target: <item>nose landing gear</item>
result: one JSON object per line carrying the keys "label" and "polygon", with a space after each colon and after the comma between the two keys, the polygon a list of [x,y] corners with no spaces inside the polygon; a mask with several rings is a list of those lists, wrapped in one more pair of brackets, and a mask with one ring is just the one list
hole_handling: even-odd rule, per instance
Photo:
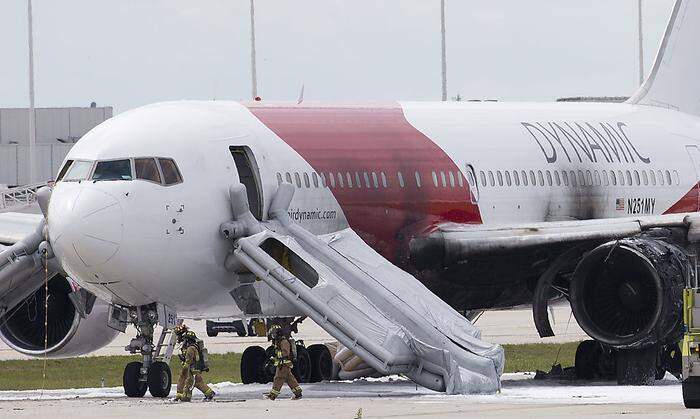
{"label": "nose landing gear", "polygon": [[137,331],[137,335],[124,349],[132,354],[140,353],[143,358],[142,362],[137,361],[129,363],[125,368],[123,378],[124,393],[129,397],[143,397],[147,389],[153,397],[165,398],[170,394],[172,382],[172,376],[169,364],[175,344],[175,336],[170,329],[164,327],[157,344],[154,346],[154,327],[158,321],[158,313],[154,307],[148,306],[128,309],[128,321],[133,324]]}

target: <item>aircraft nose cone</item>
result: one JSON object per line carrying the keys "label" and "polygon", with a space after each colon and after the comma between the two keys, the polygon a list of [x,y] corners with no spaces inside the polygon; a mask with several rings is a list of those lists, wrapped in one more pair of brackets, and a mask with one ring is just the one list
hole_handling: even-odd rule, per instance
{"label": "aircraft nose cone", "polygon": [[94,188],[75,188],[52,196],[49,212],[49,232],[54,249],[59,250],[63,257],[77,258],[76,263],[82,263],[86,267],[96,267],[109,261],[117,252],[122,241],[123,227],[123,220],[122,209],[116,198],[109,194]]}

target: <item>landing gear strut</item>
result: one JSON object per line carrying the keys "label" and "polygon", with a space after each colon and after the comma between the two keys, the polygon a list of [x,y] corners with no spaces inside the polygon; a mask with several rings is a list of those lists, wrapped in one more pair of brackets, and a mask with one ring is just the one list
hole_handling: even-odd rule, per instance
{"label": "landing gear strut", "polygon": [[165,398],[171,393],[172,375],[168,364],[175,342],[175,337],[171,330],[164,328],[157,345],[154,345],[154,327],[158,321],[158,313],[153,305],[128,309],[128,321],[133,324],[137,331],[137,335],[124,349],[133,354],[140,353],[143,358],[141,362],[137,361],[129,363],[125,368],[123,378],[124,393],[129,397],[143,397],[147,389],[153,397]]}

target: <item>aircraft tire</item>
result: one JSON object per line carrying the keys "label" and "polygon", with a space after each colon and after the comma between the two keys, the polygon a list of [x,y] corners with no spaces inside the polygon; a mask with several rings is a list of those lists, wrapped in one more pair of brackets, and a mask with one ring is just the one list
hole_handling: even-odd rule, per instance
{"label": "aircraft tire", "polygon": [[295,361],[293,371],[292,369],[294,375],[300,383],[306,383],[310,382],[312,371],[312,367],[311,360],[308,349],[298,344],[297,349],[297,356]]}
{"label": "aircraft tire", "polygon": [[656,360],[657,356],[657,347],[653,346],[648,348],[642,349],[625,350],[617,349],[616,377],[619,385],[653,385],[657,374]]}
{"label": "aircraft tire", "polygon": [[127,364],[124,370],[123,379],[123,386],[125,394],[129,397],[133,397],[135,398],[144,396],[147,390],[147,383],[140,380],[141,376],[141,368],[143,364],[140,362],[135,361]]}
{"label": "aircraft tire", "polygon": [[597,377],[598,367],[602,353],[602,349],[599,343],[593,340],[587,340],[580,343],[577,348],[575,356],[575,366],[576,378],[581,379],[589,380]]}
{"label": "aircraft tire", "polygon": [[682,387],[683,399],[685,407],[693,409],[700,408],[700,377],[690,377],[682,382]]}
{"label": "aircraft tire", "polygon": [[147,378],[148,388],[150,393],[153,397],[162,398],[168,397],[171,391],[172,379],[171,371],[169,365],[164,362],[158,361],[152,364],[149,369]]}
{"label": "aircraft tire", "polygon": [[267,358],[265,350],[259,346],[250,346],[244,350],[241,360],[241,380],[243,384],[258,383],[264,384],[268,382],[264,371]]}
{"label": "aircraft tire", "polygon": [[333,368],[333,361],[329,349],[324,344],[315,344],[308,347],[308,352],[310,357],[311,369],[310,382],[314,382],[327,381],[331,379]]}

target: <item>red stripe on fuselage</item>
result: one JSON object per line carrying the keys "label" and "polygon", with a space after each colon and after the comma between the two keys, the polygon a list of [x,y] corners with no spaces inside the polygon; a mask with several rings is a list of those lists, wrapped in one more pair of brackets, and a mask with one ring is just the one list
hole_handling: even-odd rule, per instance
{"label": "red stripe on fuselage", "polygon": [[699,210],[699,193],[700,183],[698,183],[685,195],[677,202],[664,212],[664,214],[680,213],[691,212],[695,212]]}
{"label": "red stripe on fuselage", "polygon": [[[270,106],[253,104],[248,107],[256,117],[297,152],[321,175],[335,177],[335,187],[331,189],[342,208],[350,225],[367,243],[391,260],[397,260],[410,237],[439,222],[480,223],[481,219],[478,207],[470,203],[467,183],[464,179],[460,188],[457,177],[461,175],[461,171],[443,150],[408,122],[399,106],[375,107],[340,107]],[[382,186],[381,172],[388,178],[388,188]],[[416,185],[415,172],[420,174],[422,187]],[[432,172],[437,173],[439,186],[435,188]],[[447,187],[442,186],[441,172],[445,172]],[[380,187],[375,188],[372,172],[376,174]],[[403,175],[404,187],[399,186],[398,172]],[[356,172],[360,175],[361,187],[356,186]],[[455,176],[453,188],[450,184],[449,172]],[[344,188],[339,186],[338,174],[343,177]],[[365,183],[364,173],[369,176],[370,188]],[[348,187],[347,174],[351,176],[352,188]],[[292,172],[294,168],[280,168]]]}

